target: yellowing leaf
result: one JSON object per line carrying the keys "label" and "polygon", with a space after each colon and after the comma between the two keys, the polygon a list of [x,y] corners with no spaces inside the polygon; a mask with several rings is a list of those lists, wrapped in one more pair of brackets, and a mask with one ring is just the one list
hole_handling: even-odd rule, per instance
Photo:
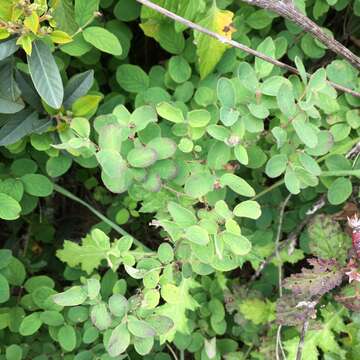
{"label": "yellowing leaf", "polygon": [[72,105],[72,109],[74,116],[79,117],[86,117],[92,115],[96,110],[100,101],[102,100],[102,96],[98,95],[87,95],[77,99]]}
{"label": "yellowing leaf", "polygon": [[17,41],[16,44],[22,46],[27,55],[31,55],[32,51],[32,45],[33,35],[29,34],[25,34],[25,35],[20,36]]}
{"label": "yellowing leaf", "polygon": [[2,40],[7,38],[11,35],[10,34],[7,30],[3,29],[0,29],[0,40]]}
{"label": "yellowing leaf", "polygon": [[[201,78],[205,78],[214,68],[221,58],[227,47],[227,45],[214,38],[202,33],[195,32],[195,38],[197,49],[197,54],[199,58],[199,67]],[[230,11],[217,9],[215,3],[210,10],[208,16],[199,23],[200,25],[229,39],[231,39],[231,35],[234,30],[231,25],[234,14]]]}
{"label": "yellowing leaf", "polygon": [[39,27],[39,17],[36,12],[33,11],[30,15],[25,18],[24,23],[25,27],[32,31],[35,35],[38,31]]}
{"label": "yellowing leaf", "polygon": [[51,40],[55,43],[61,44],[65,44],[70,42],[74,40],[72,38],[70,35],[63,31],[59,30],[54,30],[50,35]]}

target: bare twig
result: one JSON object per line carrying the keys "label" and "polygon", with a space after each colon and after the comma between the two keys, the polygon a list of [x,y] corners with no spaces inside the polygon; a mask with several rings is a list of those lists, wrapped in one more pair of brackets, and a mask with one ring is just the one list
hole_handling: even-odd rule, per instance
{"label": "bare twig", "polygon": [[339,56],[344,58],[354,67],[360,71],[360,58],[358,57],[346,47],[336,40],[327,35],[320,27],[286,0],[240,0],[242,1],[271,11],[291,21],[310,34]]}
{"label": "bare twig", "polygon": [[[294,67],[277,60],[262,53],[258,51],[252,49],[236,41],[227,38],[217,33],[203,27],[180,16],[148,0],[135,0],[142,4],[165,16],[185,25],[190,28],[208,35],[229,46],[237,48],[247,53],[255,56],[263,60],[288,71],[297,74],[299,74],[298,70]],[[338,84],[328,81],[328,83],[336,89],[340,91],[348,93],[356,97],[360,97],[360,93],[358,92]],[[309,76],[311,74],[306,74]]]}
{"label": "bare twig", "polygon": [[175,360],[179,360],[178,357],[173,349],[167,341],[166,344],[165,344],[167,348],[168,348],[174,359]]}
{"label": "bare twig", "polygon": [[302,354],[304,346],[306,333],[309,325],[309,319],[306,319],[303,324],[301,333],[296,356],[296,360],[301,360],[302,358]]}
{"label": "bare twig", "polygon": [[[289,253],[293,252],[298,236],[303,229],[308,223],[311,219],[313,214],[322,208],[325,204],[325,195],[322,195],[319,199],[306,214],[307,216],[301,221],[293,232],[291,232],[287,238],[280,242],[279,240],[278,252],[289,246]],[[250,281],[254,280],[260,275],[263,270],[276,256],[276,250],[271,255],[266,258],[260,265],[253,276],[251,277]]]}
{"label": "bare twig", "polygon": [[[279,247],[280,243],[280,240],[282,232],[282,227],[285,209],[292,195],[293,194],[289,194],[285,199],[281,207],[279,216],[279,220],[276,237],[275,242],[275,255],[278,261],[278,281],[279,293],[279,297],[282,297],[282,264]],[[282,348],[281,333],[281,329],[282,325],[280,324],[278,327],[276,341],[276,360],[280,360],[279,348],[282,353],[282,357],[285,358],[284,352]]]}

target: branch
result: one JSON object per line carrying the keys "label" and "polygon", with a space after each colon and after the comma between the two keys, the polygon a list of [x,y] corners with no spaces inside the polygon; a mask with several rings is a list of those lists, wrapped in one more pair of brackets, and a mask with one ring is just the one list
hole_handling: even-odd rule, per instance
{"label": "branch", "polygon": [[309,324],[309,319],[306,319],[303,324],[301,333],[296,356],[296,360],[301,360],[302,358],[302,354],[304,346],[305,341],[305,337]]}
{"label": "branch", "polygon": [[[144,5],[165,16],[185,25],[186,26],[214,38],[223,43],[228,45],[239,49],[245,52],[261,59],[274,65],[296,74],[299,74],[298,70],[291,66],[266,55],[258,51],[252,49],[236,41],[227,38],[217,33],[205,28],[182,17],[148,0],[135,0]],[[360,93],[358,92],[338,84],[328,81],[328,83],[336,89],[340,91],[348,93],[356,97],[360,98]],[[306,75],[310,78],[310,73]]]}
{"label": "branch", "polygon": [[103,221],[117,232],[123,236],[128,236],[132,238],[135,245],[142,248],[147,252],[151,252],[151,249],[144,245],[142,242],[135,238],[119,226],[113,222],[86,202],[79,198],[75,195],[59,185],[54,183],[54,190],[59,193],[68,198],[79,203],[87,208],[100,219]]}
{"label": "branch", "polygon": [[339,42],[329,36],[314,22],[298,10],[289,1],[267,0],[240,0],[251,5],[255,5],[264,9],[269,10],[291,21],[307,32],[311,34],[328,48],[339,56],[344,58],[354,67],[360,71],[360,58]]}

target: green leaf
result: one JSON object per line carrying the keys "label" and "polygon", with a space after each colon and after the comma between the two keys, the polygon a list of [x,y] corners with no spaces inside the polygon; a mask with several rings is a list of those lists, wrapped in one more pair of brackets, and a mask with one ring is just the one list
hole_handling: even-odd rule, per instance
{"label": "green leaf", "polygon": [[77,244],[77,243],[65,240],[63,249],[57,251],[56,254],[61,261],[66,262],[69,266],[74,267],[81,264],[81,268],[89,274],[96,268],[99,266],[102,260],[108,258],[109,254],[114,253],[116,248],[116,244],[111,245],[108,236],[98,229],[94,229],[89,235],[82,239],[82,245]]}
{"label": "green leaf", "polygon": [[37,276],[33,276],[26,281],[24,285],[24,287],[28,293],[30,293],[36,290],[37,288],[42,287],[54,288],[55,284],[53,280],[49,277],[44,275],[39,275]]}
{"label": "green leaf", "polygon": [[22,348],[19,345],[13,344],[7,347],[6,346],[6,350],[5,354],[6,360],[21,360],[23,356],[23,352]]}
{"label": "green leaf", "polygon": [[217,83],[217,96],[222,106],[229,108],[231,108],[235,106],[236,101],[236,97],[235,88],[232,81],[226,78],[220,78]]}
{"label": "green leaf", "polygon": [[76,333],[74,327],[70,325],[65,325],[60,328],[58,333],[57,334],[57,339],[61,346],[64,351],[70,352],[74,350],[76,346]]}
{"label": "green leaf", "polygon": [[178,108],[170,103],[166,102],[162,102],[156,106],[157,113],[163,118],[174,123],[181,123],[185,122],[183,114],[180,108]]}
{"label": "green leaf", "polygon": [[12,259],[12,251],[8,249],[0,249],[0,269],[6,268],[10,263]]}
{"label": "green leaf", "polygon": [[74,75],[68,82],[65,87],[64,92],[64,100],[63,104],[66,109],[71,107],[75,100],[87,94],[93,84],[94,80],[94,70],[90,70]]}
{"label": "green leaf", "polygon": [[141,5],[135,0],[123,0],[121,1],[116,3],[115,7],[114,8],[114,13],[115,17],[121,21],[125,21],[126,22],[136,20],[140,14]]}
{"label": "green leaf", "polygon": [[52,296],[53,301],[58,305],[63,306],[75,306],[80,305],[85,301],[87,297],[87,293],[86,292],[82,286],[74,286],[61,293],[56,294]]}
{"label": "green leaf", "polygon": [[28,336],[32,335],[38,331],[42,324],[42,322],[40,318],[40,313],[38,312],[34,312],[29,315],[28,315],[22,320],[20,325],[19,330],[20,335],[24,336]]}
{"label": "green leaf", "polygon": [[10,297],[10,290],[8,282],[6,278],[0,273],[0,304],[4,303],[8,301]]}
{"label": "green leaf", "polygon": [[16,43],[17,39],[16,38],[12,38],[1,42],[0,45],[0,61],[4,60],[5,59],[15,53],[19,48],[18,44],[17,46]]}
{"label": "green leaf", "polygon": [[317,176],[319,176],[321,173],[321,169],[317,162],[310,156],[309,155],[305,153],[301,153],[299,156],[299,159],[301,163],[307,171],[309,171],[312,175]]}
{"label": "green leaf", "polygon": [[14,220],[18,218],[20,214],[21,210],[20,204],[15,199],[4,193],[0,193],[0,219],[9,220]]}
{"label": "green leaf", "polygon": [[115,357],[120,355],[120,354],[124,353],[130,344],[130,334],[128,330],[127,329],[126,324],[120,324],[113,330],[111,334],[108,342],[106,345],[106,349],[111,357]]}
{"label": "green leaf", "polygon": [[25,136],[32,133],[37,132],[42,129],[45,130],[50,126],[51,122],[38,118],[38,114],[35,112],[29,114],[29,112],[25,110],[11,116],[10,114],[9,119],[6,123],[0,130],[0,146],[5,146],[13,144]]}
{"label": "green leaf", "polygon": [[147,321],[150,325],[156,332],[157,335],[164,335],[174,327],[174,323],[172,319],[166,316],[159,315],[155,315],[147,318]]}
{"label": "green leaf", "polygon": [[[226,45],[216,39],[202,33],[196,31],[194,35],[197,48],[197,53],[199,60],[199,69],[201,78],[205,78],[214,68],[221,58],[226,49]],[[213,3],[206,16],[198,24],[231,40],[231,31],[223,31],[227,27],[231,26],[233,15],[230,11],[218,9],[215,3]]]}
{"label": "green leaf", "polygon": [[170,201],[168,204],[167,208],[174,221],[180,226],[183,227],[187,227],[196,224],[197,222],[196,216],[189,210],[183,207],[177,203]]}
{"label": "green leaf", "polygon": [[277,94],[277,101],[279,108],[283,114],[287,116],[287,118],[293,118],[297,112],[297,108],[295,102],[293,90],[293,87],[289,80],[285,82],[281,85]]}
{"label": "green leaf", "polygon": [[188,113],[187,115],[187,119],[190,126],[195,128],[199,128],[204,127],[209,123],[211,119],[211,115],[207,110],[203,109],[196,109],[198,110],[193,110]]}
{"label": "green leaf", "polygon": [[309,246],[310,250],[313,255],[323,259],[337,259],[338,261],[343,263],[347,257],[347,253],[351,245],[351,240],[349,236],[343,232],[339,223],[332,219],[331,215],[320,214],[315,216],[311,221],[307,229],[309,237]]}
{"label": "green leaf", "polygon": [[31,56],[27,56],[30,75],[36,89],[39,94],[48,105],[55,109],[59,109],[62,104],[64,92],[62,81],[59,70],[49,47],[40,40],[37,40],[32,43],[33,50],[32,50]]}
{"label": "green leaf", "polygon": [[100,0],[76,0],[75,3],[75,19],[78,25],[81,27],[88,24],[89,21],[94,18],[95,14],[99,9],[99,4]]}
{"label": "green leaf", "polygon": [[43,323],[50,326],[57,326],[55,327],[62,325],[64,322],[64,318],[60,312],[52,310],[51,311],[49,310],[50,311],[45,311],[40,314],[40,318]]}
{"label": "green leaf", "polygon": [[135,337],[134,340],[134,347],[136,352],[140,355],[146,355],[150,353],[153,347],[154,343],[154,339],[153,337],[143,338],[139,337]]}
{"label": "green leaf", "polygon": [[238,217],[245,217],[253,219],[258,219],[261,215],[261,208],[259,204],[255,201],[249,200],[250,201],[246,201],[242,202],[235,207],[233,211],[234,215]]}
{"label": "green leaf", "polygon": [[147,74],[138,66],[129,64],[123,64],[118,67],[116,73],[116,79],[120,86],[125,90],[132,93],[139,93],[145,90],[149,87],[149,78]]}
{"label": "green leaf", "polygon": [[9,284],[16,286],[21,286],[24,281],[26,277],[26,273],[25,268],[21,261],[14,257],[12,257],[10,262],[7,267],[2,269],[1,272],[4,277],[8,280]]}
{"label": "green leaf", "polygon": [[131,166],[138,168],[143,168],[148,167],[154,163],[158,160],[158,155],[156,151],[149,147],[141,147],[143,148],[138,147],[133,149],[129,152],[127,156],[127,160]]}
{"label": "green leaf", "polygon": [[286,155],[281,154],[277,154],[277,155],[272,156],[269,160],[266,165],[265,172],[269,177],[274,178],[278,177],[279,176],[285,171],[287,164],[288,160]]}
{"label": "green leaf", "polygon": [[75,33],[78,27],[77,26],[75,20],[73,5],[73,0],[62,0],[60,1],[52,1],[51,5],[54,10],[53,12],[53,16],[56,21],[56,27],[58,30],[62,30],[67,33],[71,34]]}
{"label": "green leaf", "polygon": [[201,172],[190,176],[186,181],[184,188],[186,194],[194,198],[199,198],[206,195],[208,193],[213,190],[214,184],[214,176],[206,172]]}
{"label": "green leaf", "polygon": [[46,197],[52,194],[53,190],[53,184],[46,176],[39,174],[27,174],[21,177],[21,181],[23,182],[25,191],[29,194],[35,196],[42,197]]}
{"label": "green leaf", "polygon": [[255,192],[253,188],[243,179],[233,174],[227,173],[220,178],[220,182],[222,186],[227,186],[232,190],[238,194],[243,196],[250,197],[255,196]]}
{"label": "green leaf", "polygon": [[46,163],[46,171],[50,177],[58,177],[66,173],[70,168],[72,164],[72,160],[71,157],[60,155],[58,156],[49,158]]}
{"label": "green leaf", "polygon": [[206,245],[210,241],[208,232],[204,229],[201,227],[197,225],[193,225],[186,228],[185,229],[185,237],[190,241],[198,245]]}
{"label": "green leaf", "polygon": [[99,95],[85,95],[75,100],[72,105],[71,110],[73,113],[74,117],[89,117],[93,115],[96,111],[100,102],[101,101],[103,97]]}
{"label": "green leaf", "polygon": [[120,43],[117,37],[105,28],[100,27],[96,26],[88,27],[83,31],[83,36],[85,40],[96,48],[103,52],[111,54],[119,57],[122,53],[122,48]]}
{"label": "green leaf", "polygon": [[157,253],[159,260],[163,263],[170,263],[174,258],[174,251],[171,245],[167,243],[162,243],[158,248]]}
{"label": "green leaf", "polygon": [[250,242],[246,237],[229,232],[225,231],[220,235],[225,244],[227,245],[234,254],[239,256],[243,256],[249,253],[251,249],[251,244]]}
{"label": "green leaf", "polygon": [[90,313],[92,322],[96,328],[100,330],[101,331],[105,330],[110,327],[111,323],[111,316],[109,312],[105,303],[100,303],[93,306]]}
{"label": "green leaf", "polygon": [[130,333],[138,337],[144,338],[151,337],[155,336],[156,334],[155,330],[145,321],[143,320],[139,320],[134,318],[130,318],[128,322],[127,326]]}
{"label": "green leaf", "polygon": [[328,190],[327,197],[329,201],[332,205],[338,205],[346,201],[351,195],[353,190],[351,181],[347,178],[341,177],[335,180],[331,185]]}
{"label": "green leaf", "polygon": [[313,148],[317,146],[318,142],[318,138],[316,132],[312,126],[306,120],[306,116],[302,113],[300,113],[300,114],[296,116],[292,122],[292,124],[294,128],[296,133],[300,139],[304,144],[310,148]]}
{"label": "green leaf", "polygon": [[[262,78],[269,75],[273,69],[274,65],[261,59],[256,57],[255,60],[255,70],[259,77],[260,78]],[[270,57],[275,58],[275,46],[274,42],[271,37],[267,37],[258,45],[257,50],[258,51]]]}
{"label": "green leaf", "polygon": [[117,317],[121,319],[124,317],[128,310],[129,305],[127,299],[123,296],[120,294],[115,294],[110,297],[108,301],[109,303],[109,308],[111,313]]}
{"label": "green leaf", "polygon": [[238,77],[241,83],[245,88],[254,93],[255,93],[259,85],[259,80],[258,82],[257,76],[254,69],[253,68],[249,63],[245,62],[241,62],[238,68]]}
{"label": "green leaf", "polygon": [[103,170],[106,174],[108,176],[112,178],[119,177],[121,177],[123,172],[127,170],[127,165],[126,163],[118,152],[113,150],[100,150],[96,155],[96,157]]}
{"label": "green leaf", "polygon": [[247,165],[249,161],[248,154],[246,149],[243,145],[239,144],[234,148],[234,154],[236,158],[239,162],[240,164]]}
{"label": "green leaf", "polygon": [[190,78],[191,74],[191,68],[187,61],[186,61],[184,57],[180,56],[174,56],[170,58],[169,63],[169,74],[172,79],[177,83],[182,83],[186,81]]}
{"label": "green leaf", "polygon": [[156,152],[157,156],[157,160],[167,159],[168,158],[173,156],[176,151],[177,147],[176,143],[171,139],[169,138],[162,137],[158,137],[151,140],[151,141],[147,143],[147,147],[152,149]]}

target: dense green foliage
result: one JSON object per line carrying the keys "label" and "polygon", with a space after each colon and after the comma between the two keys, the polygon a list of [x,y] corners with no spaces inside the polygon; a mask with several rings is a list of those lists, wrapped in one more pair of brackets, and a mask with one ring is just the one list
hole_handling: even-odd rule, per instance
{"label": "dense green foliage", "polygon": [[[193,359],[260,360],[285,358],[295,360],[303,323],[308,325],[302,352],[303,359],[360,359],[360,297],[357,287],[360,278],[345,219],[358,211],[360,167],[359,151],[350,152],[360,141],[360,98],[334,90],[330,81],[360,92],[359,71],[329,52],[321,42],[278,15],[234,0],[155,0],[158,4],[213,31],[298,68],[298,76],[177,23],[131,0],[0,0],[0,359],[12,360],[29,359],[145,359],[150,360]],[[296,7],[357,54],[360,32],[360,0],[294,0]]]}

